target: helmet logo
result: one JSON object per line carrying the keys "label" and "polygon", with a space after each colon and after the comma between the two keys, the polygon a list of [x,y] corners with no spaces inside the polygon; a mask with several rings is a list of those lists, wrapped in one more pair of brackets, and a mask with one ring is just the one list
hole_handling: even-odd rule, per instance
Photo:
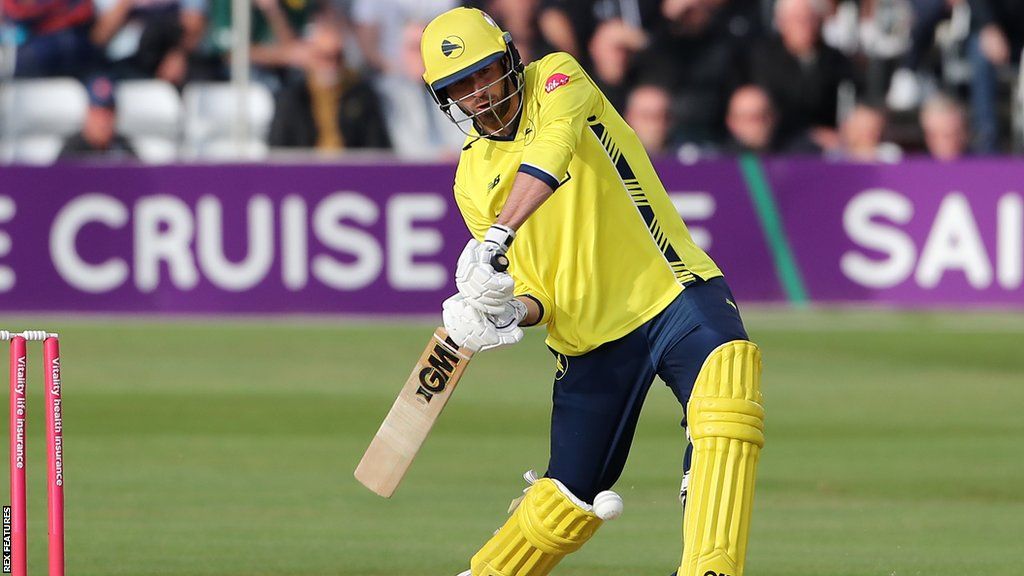
{"label": "helmet logo", "polygon": [[446,57],[454,59],[459,57],[465,52],[464,42],[460,37],[452,35],[444,38],[441,44],[441,51]]}

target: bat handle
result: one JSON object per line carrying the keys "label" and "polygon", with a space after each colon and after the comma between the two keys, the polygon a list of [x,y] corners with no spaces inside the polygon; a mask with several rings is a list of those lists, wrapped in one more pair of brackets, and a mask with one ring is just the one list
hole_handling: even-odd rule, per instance
{"label": "bat handle", "polygon": [[506,255],[502,254],[496,254],[491,260],[491,264],[493,268],[496,272],[502,273],[507,271],[509,267],[509,261]]}

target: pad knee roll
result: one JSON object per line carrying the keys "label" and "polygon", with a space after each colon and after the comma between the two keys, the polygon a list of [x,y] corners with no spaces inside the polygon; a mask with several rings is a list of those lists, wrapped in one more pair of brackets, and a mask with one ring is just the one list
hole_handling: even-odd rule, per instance
{"label": "pad knee roll", "polygon": [[578,549],[591,538],[603,521],[591,511],[583,507],[569,494],[568,490],[552,479],[540,479],[528,489],[524,498],[506,523],[471,560],[472,576],[546,576],[564,556]]}
{"label": "pad knee roll", "polygon": [[694,442],[706,438],[725,438],[737,440],[763,447],[764,443],[764,411],[760,385],[761,363],[760,351],[756,345],[747,341],[732,341],[716,348],[708,357],[699,373],[688,405],[687,416],[690,437]]}
{"label": "pad knee roll", "polygon": [[760,383],[761,365],[760,351],[752,342],[736,340],[719,346],[708,356],[698,376],[687,409],[688,428],[693,448],[693,458],[684,513],[683,543],[684,549],[679,576],[702,576],[709,573],[742,576],[751,516],[757,464],[764,441],[764,413]]}

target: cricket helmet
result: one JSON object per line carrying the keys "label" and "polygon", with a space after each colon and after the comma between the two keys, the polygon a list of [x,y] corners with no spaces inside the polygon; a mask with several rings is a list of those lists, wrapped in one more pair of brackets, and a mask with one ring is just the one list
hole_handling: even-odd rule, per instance
{"label": "cricket helmet", "polygon": [[[469,133],[463,125],[472,122],[480,135],[485,136],[496,134],[512,123],[519,113],[518,109],[508,122],[499,121],[501,127],[489,133],[483,133],[475,120],[483,114],[492,113],[495,108],[523,91],[523,64],[509,33],[501,30],[492,18],[481,10],[470,8],[455,8],[438,16],[425,27],[421,40],[421,52],[425,70],[423,78],[431,95],[442,111],[464,132]],[[511,82],[511,88],[505,96],[483,111],[457,119],[452,114],[452,106],[460,103],[450,99],[446,89],[452,84],[467,77],[497,61],[504,61],[505,73],[495,82],[461,98],[465,100],[499,83]],[[522,101],[520,97],[518,105],[521,110]]]}

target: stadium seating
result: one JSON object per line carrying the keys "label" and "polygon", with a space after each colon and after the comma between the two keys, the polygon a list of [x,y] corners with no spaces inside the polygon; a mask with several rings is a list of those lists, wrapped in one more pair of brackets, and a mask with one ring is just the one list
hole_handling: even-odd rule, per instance
{"label": "stadium seating", "polygon": [[21,80],[6,82],[0,87],[0,126],[2,130],[2,144],[0,148],[0,160],[7,162],[20,162],[44,164],[54,161],[59,153],[65,138],[79,130],[83,122],[88,104],[88,97],[84,88],[77,80],[70,78]]}
{"label": "stadium seating", "polygon": [[3,25],[0,23],[0,80],[8,80],[13,76],[15,64],[16,48],[13,44],[10,44],[3,39],[4,33]]}
{"label": "stadium seating", "polygon": [[32,134],[15,138],[0,145],[0,157],[6,163],[14,163],[38,165],[45,165],[50,164],[58,158],[63,147],[63,138],[50,134]]}
{"label": "stadium seating", "polygon": [[236,112],[239,108],[239,95],[230,83],[195,82],[186,86],[183,95],[185,116],[184,121],[184,156],[189,159],[202,159],[223,160],[240,159],[253,160],[265,157],[267,152],[267,137],[274,110],[273,97],[265,86],[254,84],[250,85],[246,98],[248,133],[245,145],[240,148],[235,144]]}
{"label": "stadium seating", "polygon": [[157,80],[135,80],[120,82],[117,87],[118,131],[130,140],[141,160],[150,163],[165,163],[173,161],[177,158],[181,132],[181,122],[183,114],[183,103],[177,91],[170,83]]}

